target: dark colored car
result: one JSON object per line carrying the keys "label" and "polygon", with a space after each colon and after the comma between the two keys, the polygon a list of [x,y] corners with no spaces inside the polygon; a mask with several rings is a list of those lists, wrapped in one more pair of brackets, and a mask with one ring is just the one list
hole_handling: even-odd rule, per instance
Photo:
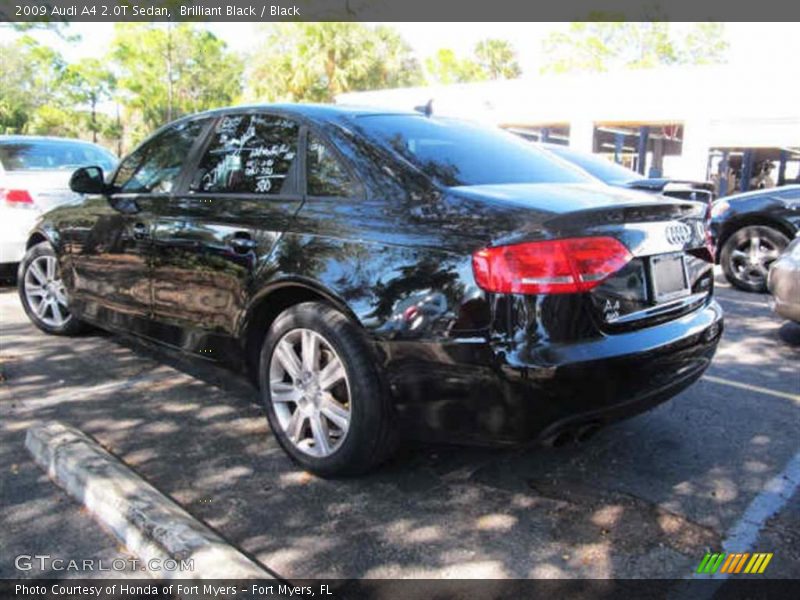
{"label": "dark colored car", "polygon": [[497,129],[416,114],[290,105],[224,109],[187,118],[164,127],[124,160],[105,182],[99,169],[81,169],[73,175],[72,188],[87,195],[81,205],[60,208],[46,215],[30,238],[19,278],[22,302],[33,322],[48,333],[74,333],[86,322],[117,332],[134,333],[201,357],[248,371],[259,383],[270,424],[284,450],[305,468],[324,475],[363,472],[385,459],[400,436],[477,443],[513,443],[584,435],[601,425],[642,411],[671,397],[695,381],[709,365],[721,333],[722,311],[713,298],[712,258],[704,242],[704,207],[697,203],[654,199],[604,186],[538,148]]}
{"label": "dark colored car", "polygon": [[621,165],[612,162],[601,156],[576,150],[563,145],[553,144],[541,144],[549,151],[569,162],[574,164],[608,185],[625,188],[682,199],[694,200],[710,204],[713,199],[714,187],[712,183],[670,178],[648,178]]}
{"label": "dark colored car", "polygon": [[733,195],[718,200],[712,205],[710,230],[717,251],[716,255],[729,282],[744,291],[767,292],[767,275],[770,267],[800,230],[800,185],[790,185]]}

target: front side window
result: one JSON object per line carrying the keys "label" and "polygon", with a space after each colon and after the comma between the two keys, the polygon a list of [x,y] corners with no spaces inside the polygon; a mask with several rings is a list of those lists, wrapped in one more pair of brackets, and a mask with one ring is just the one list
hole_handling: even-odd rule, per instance
{"label": "front side window", "polygon": [[260,114],[226,115],[217,124],[210,144],[200,163],[191,185],[195,191],[213,193],[250,193],[275,195],[288,193],[293,190],[293,176],[296,160],[299,127],[297,123],[284,117]]}
{"label": "front side window", "polygon": [[591,177],[516,136],[498,129],[455,119],[431,118],[420,115],[368,115],[357,118],[358,127],[366,137],[394,151],[423,172],[444,186],[539,183],[590,183],[594,181]]}
{"label": "front side window", "polygon": [[307,180],[308,193],[310,196],[325,197],[356,197],[359,193],[359,186],[350,176],[329,147],[313,134],[309,132],[306,158]]}
{"label": "front side window", "polygon": [[197,120],[180,123],[173,126],[139,148],[122,162],[114,180],[115,187],[123,193],[147,193],[166,194],[172,192],[179,176],[184,162],[188,156],[194,143],[206,124],[208,120]]}

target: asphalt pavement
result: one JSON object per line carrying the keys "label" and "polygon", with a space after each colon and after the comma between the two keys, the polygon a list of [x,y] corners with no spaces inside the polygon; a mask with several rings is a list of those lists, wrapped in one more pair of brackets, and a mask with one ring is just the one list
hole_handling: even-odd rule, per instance
{"label": "asphalt pavement", "polygon": [[691,575],[707,550],[719,550],[737,526],[755,535],[752,550],[775,553],[767,573],[774,577],[800,577],[800,493],[773,502],[763,523],[746,518],[764,497],[765,488],[788,476],[786,470],[800,451],[800,327],[770,313],[767,296],[736,291],[720,280],[717,295],[726,312],[726,328],[717,357],[706,377],[676,398],[650,412],[604,430],[584,444],[555,449],[492,450],[439,445],[407,446],[391,463],[370,476],[328,482],[296,469],[271,436],[253,388],[228,372],[207,363],[197,363],[139,342],[98,332],[76,338],[47,337],[27,322],[13,289],[0,290],[0,523],[0,577],[87,576],[86,572],[17,571],[12,558],[21,554],[48,554],[69,557],[125,557],[126,552],[35,466],[23,447],[26,428],[39,419],[57,419],[80,428],[190,512],[283,577],[628,577],[679,578]]}

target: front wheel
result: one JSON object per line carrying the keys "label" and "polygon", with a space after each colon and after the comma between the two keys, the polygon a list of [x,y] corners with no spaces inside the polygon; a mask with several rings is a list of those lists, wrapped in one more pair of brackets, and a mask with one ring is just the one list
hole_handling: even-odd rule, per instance
{"label": "front wheel", "polygon": [[771,263],[776,260],[789,243],[789,239],[783,234],[775,229],[765,226],[745,226],[731,234],[724,244],[720,254],[720,262],[724,273],[728,281],[736,287],[745,291],[758,292],[767,292],[767,276]]}
{"label": "front wheel", "polygon": [[260,387],[270,425],[279,443],[292,459],[307,470],[322,476],[335,476],[361,474],[377,466],[391,454],[394,439],[391,420],[391,406],[371,351],[360,329],[340,312],[321,302],[306,302],[289,308],[279,315],[267,333],[260,356]]}
{"label": "front wheel", "polygon": [[62,280],[56,254],[48,242],[42,242],[30,248],[19,265],[17,281],[18,290],[24,310],[34,325],[46,333],[58,335],[73,335],[85,330],[85,325],[72,315],[69,309],[68,297]]}

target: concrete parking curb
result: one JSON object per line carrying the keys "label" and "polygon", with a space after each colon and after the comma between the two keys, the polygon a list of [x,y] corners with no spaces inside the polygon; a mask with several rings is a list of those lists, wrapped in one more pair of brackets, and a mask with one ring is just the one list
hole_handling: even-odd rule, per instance
{"label": "concrete parking curb", "polygon": [[[162,578],[197,579],[275,579],[272,574],[232,546],[216,533],[136,474],[128,467],[81,431],[56,421],[38,423],[27,430],[25,445],[36,461],[54,481],[85,506],[91,514],[112,531],[139,560],[146,569],[171,559],[179,563],[193,561],[193,570],[151,570],[152,575]],[[162,562],[151,563],[154,558]]]}

